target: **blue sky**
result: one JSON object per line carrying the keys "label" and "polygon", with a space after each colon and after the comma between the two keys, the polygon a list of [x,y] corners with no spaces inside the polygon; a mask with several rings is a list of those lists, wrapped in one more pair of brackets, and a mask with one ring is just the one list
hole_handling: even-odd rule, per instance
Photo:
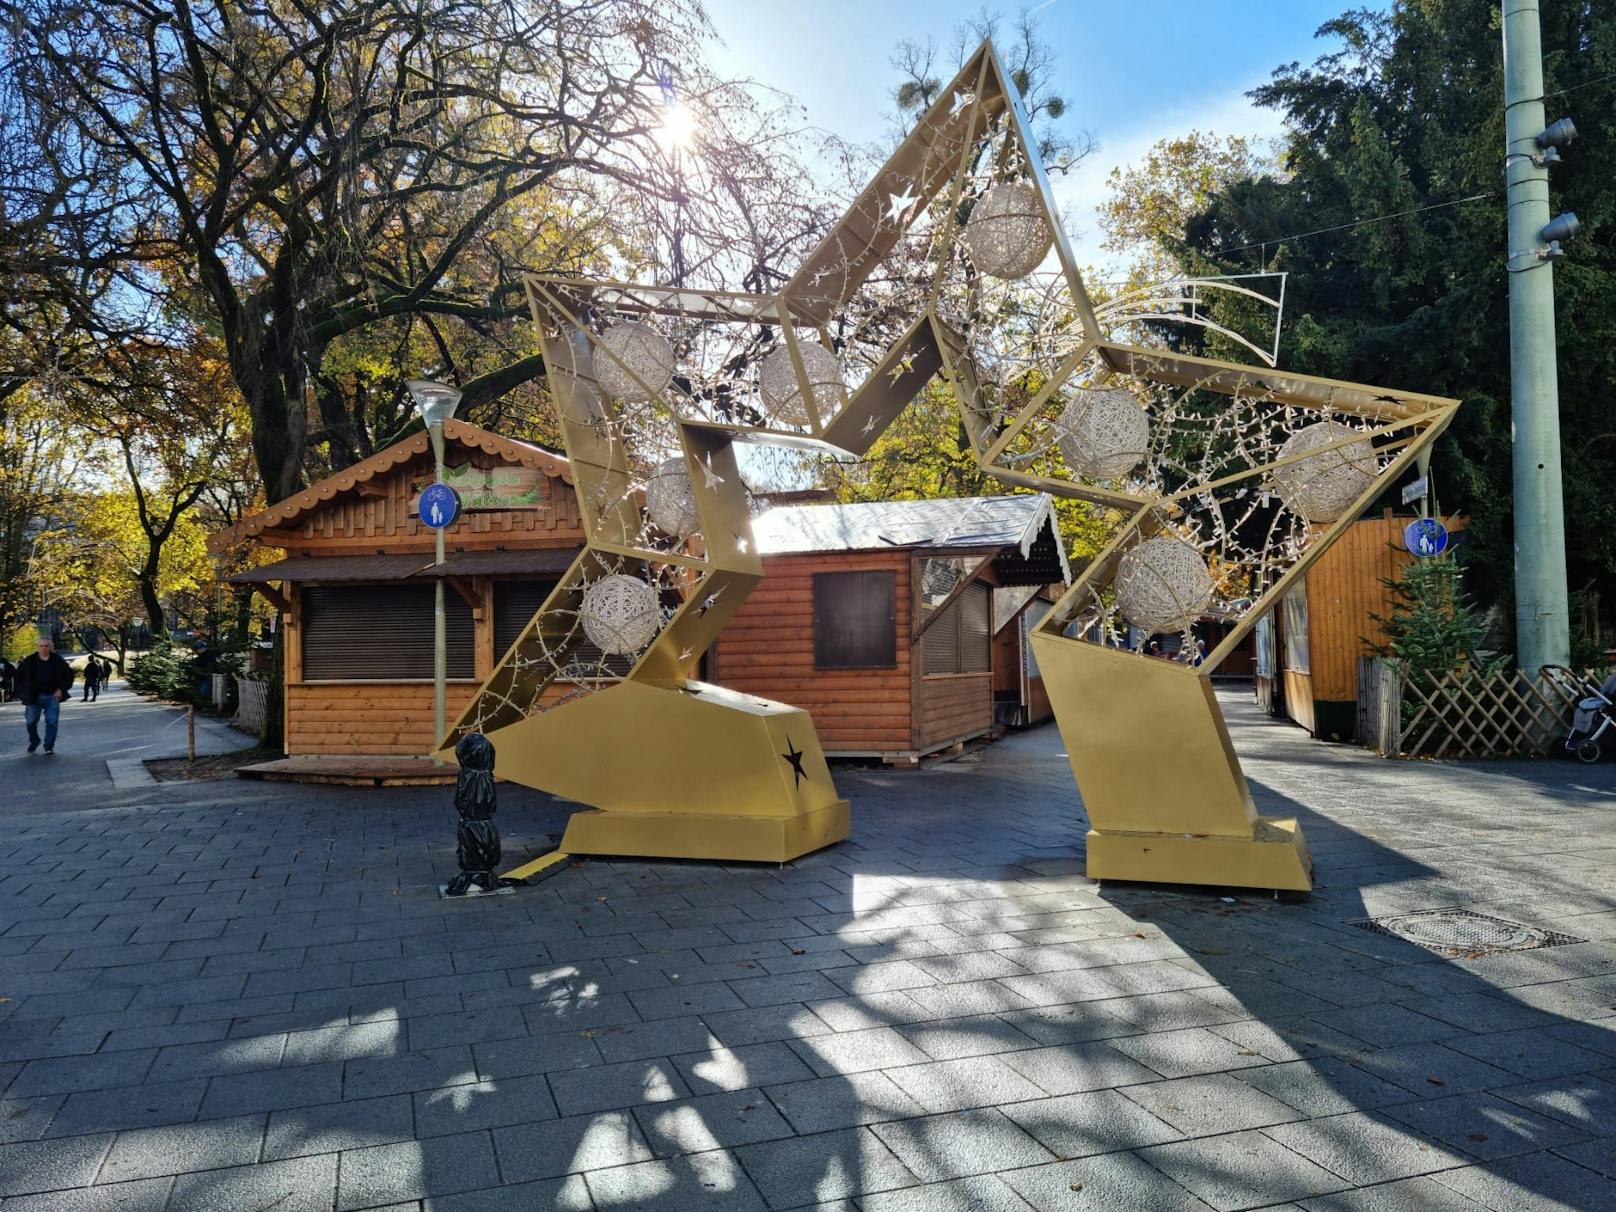
{"label": "blue sky", "polygon": [[[1101,148],[1055,187],[1081,262],[1103,264],[1092,216],[1111,168],[1137,160],[1154,141],[1196,129],[1231,135],[1273,135],[1280,129],[1275,115],[1253,107],[1244,94],[1269,78],[1274,67],[1295,60],[1310,61],[1334,46],[1313,36],[1320,24],[1350,7],[1380,7],[1371,0],[1147,0],[1054,0],[1032,3],[1044,37],[1058,51],[1056,89],[1071,102],[1066,125],[1093,133]],[[714,65],[727,74],[749,77],[792,94],[804,105],[808,123],[857,142],[879,140],[887,130],[894,73],[889,60],[898,41],[932,36],[946,48],[957,23],[982,11],[981,0],[813,0],[806,4],[771,0],[708,0],[707,7],[720,41],[711,48]],[[1019,6],[987,6],[1012,18]]]}

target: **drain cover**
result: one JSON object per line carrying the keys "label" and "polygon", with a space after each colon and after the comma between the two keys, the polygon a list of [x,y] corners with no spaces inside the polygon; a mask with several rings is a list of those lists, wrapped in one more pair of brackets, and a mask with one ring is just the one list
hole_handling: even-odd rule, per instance
{"label": "drain cover", "polygon": [[1400,938],[1435,952],[1452,957],[1473,957],[1501,951],[1518,951],[1580,943],[1585,939],[1462,909],[1442,909],[1371,919],[1359,919],[1348,923],[1359,928]]}

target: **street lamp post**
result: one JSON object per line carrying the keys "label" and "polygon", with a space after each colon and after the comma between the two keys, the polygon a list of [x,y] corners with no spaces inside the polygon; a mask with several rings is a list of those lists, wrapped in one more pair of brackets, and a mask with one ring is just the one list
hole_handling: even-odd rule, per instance
{"label": "street lamp post", "polygon": [[[445,526],[435,526],[434,668],[434,724],[433,761],[436,766],[444,763],[435,755],[446,730],[446,621],[444,581],[441,570],[445,560]],[[406,386],[428,430],[434,458],[434,483],[442,483],[444,479],[444,424],[454,413],[462,397],[461,391],[449,385],[429,380],[408,380]]]}

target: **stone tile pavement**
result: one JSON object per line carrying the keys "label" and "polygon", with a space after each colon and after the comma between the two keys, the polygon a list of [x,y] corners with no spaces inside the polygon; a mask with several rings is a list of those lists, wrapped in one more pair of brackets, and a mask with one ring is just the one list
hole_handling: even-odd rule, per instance
{"label": "stone tile pavement", "polygon": [[[0,1212],[528,1212],[539,1209],[1177,1212],[1265,1208],[1307,1212],[1616,1209],[1616,777],[1607,766],[1398,764],[1312,743],[1228,697],[1226,706],[1261,808],[1302,816],[1319,870],[1312,898],[1092,883],[1082,875],[1082,812],[1053,728],[923,772],[843,772],[857,815],[852,842],[781,869],[689,863],[588,862],[520,895],[444,904],[434,888],[453,868],[452,816],[442,789],[376,792],[217,783],[114,793],[84,775],[53,790],[28,766],[0,800]],[[1552,949],[1452,960],[1349,923],[1364,916],[1459,905],[1587,939]],[[567,809],[523,788],[503,788],[500,818],[511,857],[547,848]]]}

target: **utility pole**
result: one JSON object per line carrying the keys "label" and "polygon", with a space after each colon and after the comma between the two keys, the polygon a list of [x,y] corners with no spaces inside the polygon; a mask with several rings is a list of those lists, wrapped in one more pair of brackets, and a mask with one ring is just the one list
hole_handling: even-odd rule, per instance
{"label": "utility pole", "polygon": [[[1548,166],[1557,158],[1552,139],[1546,141],[1539,6],[1537,0],[1503,0],[1503,66],[1504,70],[1512,423],[1516,638],[1518,668],[1534,677],[1545,664],[1567,665],[1570,659],[1569,613],[1566,571],[1552,263],[1560,248],[1544,230],[1550,223]],[[1575,233],[1575,216],[1557,234],[1564,239]]]}

